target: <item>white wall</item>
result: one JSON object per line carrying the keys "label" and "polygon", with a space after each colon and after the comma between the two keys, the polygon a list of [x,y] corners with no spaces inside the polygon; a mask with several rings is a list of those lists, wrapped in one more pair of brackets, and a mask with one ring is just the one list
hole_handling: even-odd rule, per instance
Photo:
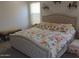
{"label": "white wall", "polygon": [[23,29],[29,27],[30,23],[29,25],[28,11],[28,7],[27,2],[1,2],[0,0],[0,31],[5,30],[9,30],[7,29],[11,30],[9,29],[22,28]]}
{"label": "white wall", "polygon": [[[79,3],[78,1],[78,5],[77,9],[71,9],[71,10],[68,8],[67,7],[70,1],[69,2],[65,1],[62,1],[61,4],[59,4],[55,5],[54,3],[50,1],[51,2],[41,2],[41,12],[42,16],[49,15],[56,13],[66,14],[72,16],[77,17],[78,21],[77,19],[77,26],[79,26]],[[50,10],[44,10],[42,7],[45,5],[49,6]]]}

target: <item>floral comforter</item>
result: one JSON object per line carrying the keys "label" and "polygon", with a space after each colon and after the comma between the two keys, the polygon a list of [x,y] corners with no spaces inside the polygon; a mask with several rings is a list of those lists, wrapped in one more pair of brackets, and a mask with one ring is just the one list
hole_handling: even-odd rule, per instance
{"label": "floral comforter", "polygon": [[[67,38],[71,36],[71,34],[62,33],[62,32],[53,31],[53,32],[49,30],[44,30],[34,27],[33,27],[31,28],[30,29],[18,32],[15,33],[15,35],[20,35],[25,37],[32,41],[41,47],[48,50],[52,53],[52,57],[56,57],[58,51],[61,50],[63,44],[64,47],[65,42],[66,44],[69,39]],[[62,42],[63,42],[63,43],[62,44]]]}

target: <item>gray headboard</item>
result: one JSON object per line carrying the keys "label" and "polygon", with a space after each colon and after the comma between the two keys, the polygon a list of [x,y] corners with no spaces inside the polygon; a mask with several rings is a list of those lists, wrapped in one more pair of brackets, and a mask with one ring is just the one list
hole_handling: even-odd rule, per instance
{"label": "gray headboard", "polygon": [[73,25],[76,29],[76,25],[77,21],[76,17],[74,17],[62,14],[52,14],[54,15],[43,16],[42,18],[42,22],[47,22],[54,23],[58,23],[69,24],[73,24]]}

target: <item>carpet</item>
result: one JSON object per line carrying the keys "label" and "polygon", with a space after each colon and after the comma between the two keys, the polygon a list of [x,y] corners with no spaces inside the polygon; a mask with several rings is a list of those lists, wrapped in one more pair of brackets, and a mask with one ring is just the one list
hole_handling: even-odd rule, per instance
{"label": "carpet", "polygon": [[[4,52],[0,54],[0,58],[30,58],[30,57],[24,54],[17,50],[13,48],[9,48],[11,49],[8,49]],[[79,58],[79,56],[77,56],[77,55],[66,52],[67,53],[65,53],[60,57],[63,58]]]}

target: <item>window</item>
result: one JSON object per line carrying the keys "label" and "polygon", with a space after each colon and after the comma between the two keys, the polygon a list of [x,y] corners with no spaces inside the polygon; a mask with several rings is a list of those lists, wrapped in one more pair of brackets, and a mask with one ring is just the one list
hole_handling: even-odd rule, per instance
{"label": "window", "polygon": [[40,2],[34,2],[30,4],[30,8],[31,20],[31,24],[33,25],[39,23],[40,23]]}

